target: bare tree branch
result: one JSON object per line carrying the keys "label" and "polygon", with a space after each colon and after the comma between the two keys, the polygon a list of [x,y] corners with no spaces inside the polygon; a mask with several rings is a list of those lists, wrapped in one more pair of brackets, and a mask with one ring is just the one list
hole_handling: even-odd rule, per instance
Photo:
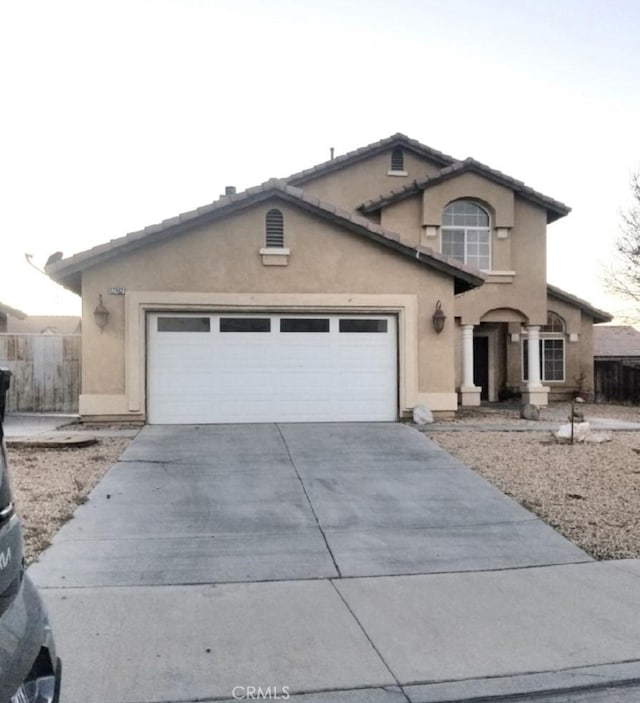
{"label": "bare tree branch", "polygon": [[632,175],[630,184],[633,202],[631,206],[620,214],[620,234],[616,242],[616,261],[605,271],[604,282],[607,289],[612,293],[626,299],[640,303],[640,171]]}

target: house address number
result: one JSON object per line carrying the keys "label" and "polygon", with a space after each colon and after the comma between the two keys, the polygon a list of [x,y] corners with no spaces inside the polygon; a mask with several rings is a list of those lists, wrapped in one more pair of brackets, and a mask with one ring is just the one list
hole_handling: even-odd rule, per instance
{"label": "house address number", "polygon": [[126,291],[126,287],[110,287],[108,291],[110,295],[125,295]]}

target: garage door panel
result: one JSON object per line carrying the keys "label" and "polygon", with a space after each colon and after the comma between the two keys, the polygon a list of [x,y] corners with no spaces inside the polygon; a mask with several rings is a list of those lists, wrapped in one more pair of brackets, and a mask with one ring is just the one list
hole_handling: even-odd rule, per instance
{"label": "garage door panel", "polygon": [[[395,318],[391,316],[352,317],[319,315],[313,316],[272,315],[258,319],[211,314],[207,325],[200,313],[196,322],[181,322],[179,315],[171,315],[169,322],[158,323],[164,314],[149,315],[148,354],[148,416],[151,423],[176,423],[336,421],[394,420],[397,416],[397,351]],[[239,331],[257,326],[269,332]],[[361,331],[374,328],[376,332]]]}

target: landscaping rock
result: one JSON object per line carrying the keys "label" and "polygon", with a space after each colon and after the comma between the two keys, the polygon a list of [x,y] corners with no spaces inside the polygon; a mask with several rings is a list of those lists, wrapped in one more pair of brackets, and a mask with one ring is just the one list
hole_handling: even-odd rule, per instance
{"label": "landscaping rock", "polygon": [[414,408],[413,413],[413,420],[415,424],[420,425],[430,424],[434,422],[433,414],[427,407],[423,405],[419,405]]}
{"label": "landscaping rock", "polygon": [[540,409],[536,406],[532,404],[522,404],[520,411],[520,418],[533,421],[540,421]]}
{"label": "landscaping rock", "polygon": [[[573,428],[573,441],[576,443],[587,441],[586,440],[590,432],[590,423],[586,422],[574,423]],[[572,435],[572,427],[571,422],[560,426],[559,430],[557,432],[553,433],[555,438],[560,442],[570,442]]]}

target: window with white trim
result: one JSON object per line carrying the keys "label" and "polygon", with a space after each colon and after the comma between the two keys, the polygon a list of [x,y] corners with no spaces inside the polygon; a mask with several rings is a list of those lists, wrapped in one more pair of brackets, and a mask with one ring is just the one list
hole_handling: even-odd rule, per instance
{"label": "window with white trim", "polygon": [[[563,382],[565,378],[565,324],[563,318],[550,310],[547,315],[547,324],[540,328],[540,377],[543,382]],[[522,363],[524,381],[528,381],[528,340],[523,338],[522,349],[523,356]]]}
{"label": "window with white trim", "polygon": [[265,244],[267,248],[284,248],[284,224],[282,212],[278,208],[273,208],[266,213],[265,220]]}
{"label": "window with white trim", "polygon": [[482,270],[491,270],[491,234],[489,214],[480,206],[470,200],[458,200],[446,206],[443,211],[441,233],[441,247],[442,253],[464,263]]}

